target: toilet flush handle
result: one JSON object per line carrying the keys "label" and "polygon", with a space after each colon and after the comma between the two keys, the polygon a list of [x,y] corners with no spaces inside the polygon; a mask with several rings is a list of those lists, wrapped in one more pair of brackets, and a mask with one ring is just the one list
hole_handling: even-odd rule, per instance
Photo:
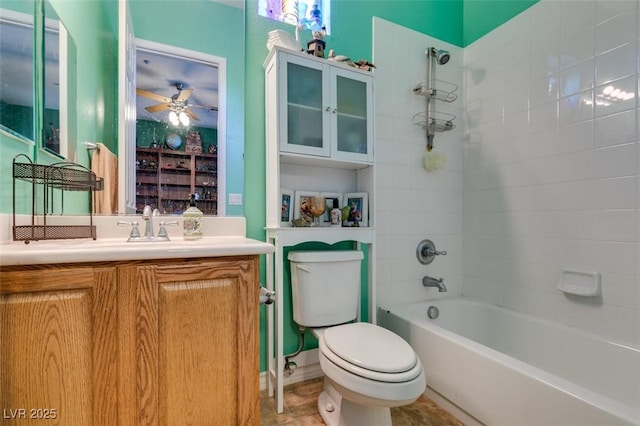
{"label": "toilet flush handle", "polygon": [[300,270],[305,272],[310,273],[310,270],[304,266],[300,265],[296,265],[296,267]]}

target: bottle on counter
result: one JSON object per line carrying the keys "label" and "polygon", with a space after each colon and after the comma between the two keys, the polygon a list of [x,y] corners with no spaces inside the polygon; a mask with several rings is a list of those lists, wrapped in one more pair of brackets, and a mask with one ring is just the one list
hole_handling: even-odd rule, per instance
{"label": "bottle on counter", "polygon": [[196,199],[195,194],[190,194],[189,207],[183,212],[183,233],[184,239],[193,240],[203,237],[202,224],[203,212],[199,210],[196,204]]}

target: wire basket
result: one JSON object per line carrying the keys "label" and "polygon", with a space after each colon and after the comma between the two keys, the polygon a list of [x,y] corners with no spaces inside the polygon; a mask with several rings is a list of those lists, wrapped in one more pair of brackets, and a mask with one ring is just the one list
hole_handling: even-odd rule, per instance
{"label": "wire basket", "polygon": [[[104,186],[103,178],[98,178],[92,171],[81,165],[69,162],[60,162],[47,165],[33,163],[29,157],[23,154],[18,154],[13,161],[13,240],[27,243],[31,241],[61,239],[88,238],[96,239],[96,228],[92,220],[93,191],[102,190]],[[36,203],[40,186],[42,190],[42,197],[46,212],[50,202],[53,206],[53,189],[63,191],[61,197],[62,210],[64,210],[64,191],[85,191],[89,193],[89,202],[90,212],[88,225],[53,225],[47,224],[47,213],[37,214]],[[25,181],[31,183],[31,224],[18,224],[16,218],[16,181]],[[40,220],[36,220],[36,216],[41,216]]]}

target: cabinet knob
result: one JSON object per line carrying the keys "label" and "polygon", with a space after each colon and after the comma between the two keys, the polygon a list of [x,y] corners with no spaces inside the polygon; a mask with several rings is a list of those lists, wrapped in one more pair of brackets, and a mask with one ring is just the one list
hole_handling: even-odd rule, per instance
{"label": "cabinet knob", "polygon": [[328,105],[325,110],[325,111],[329,112],[331,109]]}
{"label": "cabinet knob", "polygon": [[335,113],[333,114],[337,113],[337,108],[334,108],[332,111],[332,113]]}

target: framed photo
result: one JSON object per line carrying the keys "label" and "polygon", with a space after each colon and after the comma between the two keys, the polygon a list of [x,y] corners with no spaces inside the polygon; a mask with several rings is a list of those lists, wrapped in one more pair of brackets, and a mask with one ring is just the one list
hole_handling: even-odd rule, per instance
{"label": "framed photo", "polygon": [[311,201],[310,198],[317,197],[321,194],[319,192],[305,191],[295,191],[295,201],[293,215],[293,219],[299,219],[303,214],[311,220],[309,221],[313,221],[313,216],[310,210]]}
{"label": "framed photo", "polygon": [[343,206],[342,199],[342,193],[326,192],[321,192],[319,195],[325,199],[325,212],[322,217],[321,221],[323,225],[330,225],[330,213],[333,208],[334,204],[334,200],[337,200],[338,208],[340,208]]}
{"label": "framed photo", "polygon": [[345,206],[349,206],[349,211],[347,219],[345,222],[345,226],[357,227],[359,226],[364,227],[368,226],[368,193],[364,192],[359,192],[355,193],[348,193],[344,194],[343,199]]}
{"label": "framed photo", "polygon": [[292,215],[294,208],[294,193],[292,190],[281,188],[281,213],[280,224],[284,227],[291,226]]}

